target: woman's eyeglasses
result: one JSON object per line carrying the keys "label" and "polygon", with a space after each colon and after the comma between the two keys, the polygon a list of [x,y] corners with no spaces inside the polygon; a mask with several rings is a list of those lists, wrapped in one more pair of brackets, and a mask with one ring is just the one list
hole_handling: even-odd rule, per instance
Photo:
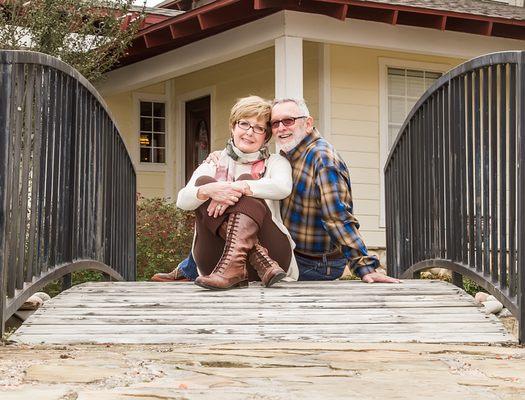
{"label": "woman's eyeglasses", "polygon": [[242,130],[247,131],[251,128],[254,133],[257,134],[261,135],[265,133],[266,132],[266,128],[259,125],[251,125],[249,122],[241,120],[237,122],[237,126],[242,129]]}
{"label": "woman's eyeglasses", "polygon": [[298,117],[291,117],[285,118],[281,120],[275,120],[270,123],[272,129],[277,129],[281,122],[285,127],[289,127],[295,124],[296,119],[306,118],[306,116],[300,116]]}

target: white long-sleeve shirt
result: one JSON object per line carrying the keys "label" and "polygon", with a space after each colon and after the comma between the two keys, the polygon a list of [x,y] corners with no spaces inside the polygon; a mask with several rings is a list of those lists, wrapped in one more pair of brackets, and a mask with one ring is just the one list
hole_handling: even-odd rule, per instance
{"label": "white long-sleeve shirt", "polygon": [[[288,237],[292,251],[292,257],[287,274],[287,280],[297,280],[299,275],[296,261],[293,252],[295,245],[287,229],[284,225],[281,218],[279,201],[287,197],[292,192],[292,170],[289,162],[283,157],[277,154],[272,154],[267,161],[265,175],[262,179],[245,181],[249,186],[252,193],[251,196],[265,200],[271,212],[272,220],[283,233]],[[213,163],[202,163],[194,172],[186,186],[179,191],[176,204],[180,208],[186,210],[194,210],[203,204],[207,200],[202,200],[197,197],[199,187],[194,185],[199,177],[204,176],[215,177],[216,165]]]}

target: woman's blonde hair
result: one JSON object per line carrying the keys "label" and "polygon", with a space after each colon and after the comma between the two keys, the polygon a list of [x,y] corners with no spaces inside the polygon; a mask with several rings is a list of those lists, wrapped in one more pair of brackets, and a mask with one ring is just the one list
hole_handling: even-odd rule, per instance
{"label": "woman's blonde hair", "polygon": [[236,123],[241,119],[254,117],[258,119],[264,119],[266,122],[266,142],[271,138],[272,132],[269,128],[269,122],[271,114],[271,109],[272,107],[270,101],[264,99],[258,96],[250,95],[250,96],[238,99],[234,106],[232,107],[229,120],[230,128],[233,129]]}

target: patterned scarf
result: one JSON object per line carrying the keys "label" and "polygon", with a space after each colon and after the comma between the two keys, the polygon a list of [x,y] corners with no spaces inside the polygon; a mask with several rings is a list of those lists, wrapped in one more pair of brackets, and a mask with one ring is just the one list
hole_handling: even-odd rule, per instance
{"label": "patterned scarf", "polygon": [[235,181],[235,178],[243,174],[250,174],[253,179],[259,179],[263,177],[266,170],[266,162],[270,155],[265,143],[257,152],[251,153],[244,153],[235,146],[231,137],[227,143],[225,148],[221,153],[216,170],[215,177],[218,181]]}

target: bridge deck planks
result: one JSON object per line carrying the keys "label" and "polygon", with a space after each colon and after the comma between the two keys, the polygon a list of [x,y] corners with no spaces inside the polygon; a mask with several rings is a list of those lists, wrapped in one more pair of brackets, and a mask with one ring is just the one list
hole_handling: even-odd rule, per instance
{"label": "bridge deck planks", "polygon": [[110,282],[89,283],[76,286],[52,299],[34,314],[10,338],[21,343],[144,343],[186,343],[294,340],[355,342],[494,343],[515,343],[516,339],[507,332],[499,320],[494,315],[485,315],[480,307],[462,290],[446,282],[422,280],[407,280],[400,284],[366,284],[354,281],[284,283],[268,290],[255,283],[246,289],[221,292],[206,291],[190,283]]}

